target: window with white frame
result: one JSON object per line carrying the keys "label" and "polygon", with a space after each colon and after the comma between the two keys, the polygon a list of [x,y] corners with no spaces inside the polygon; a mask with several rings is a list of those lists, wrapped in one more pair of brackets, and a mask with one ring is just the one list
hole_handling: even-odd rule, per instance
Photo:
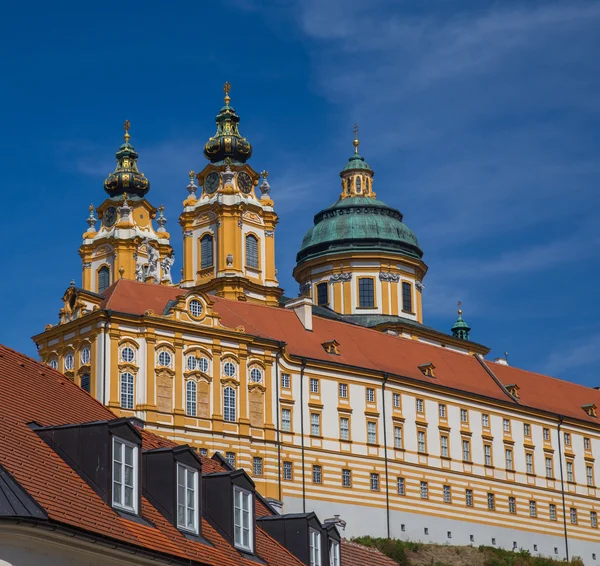
{"label": "window with white frame", "polygon": [[416,411],[419,413],[423,413],[424,411],[424,403],[423,399],[418,398],[417,400],[416,398]]}
{"label": "window with white frame", "polygon": [[112,503],[114,507],[135,513],[137,513],[138,487],[138,447],[126,441],[116,437],[113,437],[112,496]]}
{"label": "window with white frame", "polygon": [[491,445],[487,444],[484,444],[484,461],[486,466],[491,466],[492,464],[492,458]]}
{"label": "window with white frame", "polygon": [[495,497],[493,493],[488,493],[487,496],[488,509],[491,510],[495,510]]}
{"label": "window with white frame", "polygon": [[58,369],[58,361],[56,358],[52,358],[49,363],[49,366],[53,369]]}
{"label": "window with white frame", "polygon": [[340,439],[343,440],[349,440],[349,418],[345,417],[340,417]]}
{"label": "window with white frame", "polygon": [[252,552],[254,543],[253,538],[253,532],[252,528],[253,522],[252,493],[237,487],[234,487],[234,545],[238,548]]}
{"label": "window with white frame", "polygon": [[444,485],[443,488],[443,499],[444,503],[451,503],[451,487],[448,485]]}
{"label": "window with white frame", "polygon": [[312,469],[312,473],[313,483],[317,484],[321,484],[322,482],[322,467],[319,465],[313,465]]}
{"label": "window with white frame", "polygon": [[178,528],[190,531],[196,533],[198,532],[198,471],[178,463],[177,466],[177,524]]}
{"label": "window with white frame", "polygon": [[230,466],[235,469],[236,467],[236,456],[235,452],[227,451],[226,454],[225,459]]}
{"label": "window with white frame", "polygon": [[197,395],[196,382],[189,380],[186,385],[186,415],[196,417]]}
{"label": "window with white frame", "polygon": [[347,398],[348,396],[348,388],[347,384],[343,383],[340,383],[339,386],[339,397],[342,398]]}
{"label": "window with white frame", "polygon": [[234,377],[236,374],[236,366],[233,362],[229,361],[226,361],[223,365],[223,372],[225,376],[230,377]]}
{"label": "window with white frame", "polygon": [[533,454],[528,452],[527,454],[526,452],[526,473],[529,474],[533,474],[534,470],[533,469]]}
{"label": "window with white frame", "polygon": [[591,511],[590,514],[590,523],[592,528],[597,528],[598,524],[597,519],[597,512],[595,511]]}
{"label": "window with white frame", "polygon": [[320,415],[317,413],[311,413],[311,435],[314,436],[320,436]]}
{"label": "window with white frame", "polygon": [[128,363],[132,363],[135,359],[135,353],[134,349],[128,346],[126,346],[121,349],[121,360],[124,362]]}
{"label": "window with white frame", "polygon": [[225,421],[232,422],[236,422],[236,392],[234,388],[230,387],[225,387],[223,395],[223,417]]}
{"label": "window with white frame", "polygon": [[533,517],[537,517],[537,506],[536,501],[532,500],[530,500],[529,504],[529,508],[530,516]]}
{"label": "window with white frame", "polygon": [[421,481],[420,484],[420,497],[423,499],[428,499],[428,483],[425,481]]}
{"label": "window with white frame", "polygon": [[555,521],[557,520],[556,505],[554,504],[550,504],[549,507],[549,517],[551,521]]}
{"label": "window with white frame", "polygon": [[515,497],[511,496],[509,496],[509,513],[514,514],[516,514],[516,501]]}
{"label": "window with white frame", "polygon": [[505,418],[503,420],[503,431],[506,433],[510,433],[511,428],[510,427],[510,420]]}
{"label": "window with white frame", "polygon": [[553,465],[552,458],[550,457],[546,457],[545,459],[545,463],[546,477],[548,478],[552,478],[553,476]]}
{"label": "window with white frame", "polygon": [[393,407],[398,408],[400,408],[401,404],[401,400],[400,395],[399,393],[393,393]]}
{"label": "window with white frame", "polygon": [[351,470],[347,469],[343,469],[342,472],[342,486],[345,487],[351,487],[352,485]]}
{"label": "window with white frame", "polygon": [[587,484],[588,486],[592,486],[594,485],[594,481],[593,468],[591,465],[586,465],[586,476]]}
{"label": "window with white frame", "polygon": [[246,265],[252,268],[257,269],[259,268],[258,249],[258,239],[253,235],[246,235]]}
{"label": "window with white frame", "polygon": [[485,428],[489,428],[489,415],[487,414],[482,414],[482,426]]}
{"label": "window with white frame", "polygon": [[571,523],[573,524],[577,524],[578,521],[577,516],[577,512],[576,508],[572,507],[571,509],[570,507],[570,515]]}
{"label": "window with white frame", "polygon": [[371,490],[374,491],[379,491],[379,474],[377,473],[371,473],[370,476],[370,482]]}
{"label": "window with white frame", "polygon": [[524,428],[524,436],[529,437],[531,436],[531,428],[530,424],[526,423],[525,422],[523,426]]}
{"label": "window with white frame", "polygon": [[505,466],[507,470],[512,471],[513,469],[513,453],[511,449],[506,449],[505,452]]}
{"label": "window with white frame", "polygon": [[395,426],[394,429],[394,447],[397,449],[401,449],[403,448],[402,435],[402,428],[399,426]]}
{"label": "window with white frame", "polygon": [[574,482],[573,463],[574,462],[568,461],[566,464],[567,477],[567,481],[570,482]]}
{"label": "window with white frame", "polygon": [[449,437],[446,435],[441,435],[440,438],[440,453],[442,457],[448,458],[449,456]]}
{"label": "window with white frame", "polygon": [[376,422],[370,421],[367,424],[367,442],[370,444],[376,444],[377,440]]}
{"label": "window with white frame", "polygon": [[466,489],[465,492],[465,500],[466,506],[473,507],[473,491],[470,489]]}
{"label": "window with white frame", "polygon": [[441,419],[445,419],[447,414],[447,409],[445,404],[439,404],[439,416]]}
{"label": "window with white frame", "polygon": [[366,400],[371,403],[375,402],[375,390],[372,388],[366,388]]}
{"label": "window with white frame", "polygon": [[461,423],[468,423],[468,411],[465,409],[461,409],[460,412],[460,417]]}
{"label": "window with white frame", "polygon": [[418,452],[421,453],[426,453],[426,445],[425,432],[423,431],[418,431],[417,433],[418,447]]}
{"label": "window with white frame", "polygon": [[313,393],[318,393],[319,391],[319,380],[315,378],[310,378],[310,392]]}
{"label": "window with white frame", "polygon": [[571,434],[565,432],[564,435],[564,442],[565,446],[570,446],[571,444]]}
{"label": "window with white frame", "polygon": [[583,441],[584,443],[584,450],[589,451],[591,450],[591,441],[589,437],[584,437]]}
{"label": "window with white frame", "polygon": [[258,368],[252,368],[250,372],[250,381],[256,383],[261,383],[263,379],[263,372]]}
{"label": "window with white frame", "polygon": [[398,477],[397,480],[397,493],[400,495],[405,495],[405,479],[402,477]]}
{"label": "window with white frame", "polygon": [[253,475],[258,476],[262,476],[263,474],[263,459],[260,457],[256,457],[256,455],[253,459]]}
{"label": "window with white frame", "polygon": [[283,408],[281,411],[281,417],[282,421],[281,426],[283,432],[291,432],[291,410],[289,409]]}
{"label": "window with white frame", "polygon": [[466,462],[470,462],[471,460],[470,445],[470,441],[468,440],[463,440],[462,444],[463,446],[463,460]]}
{"label": "window with white frame", "polygon": [[203,311],[203,306],[201,302],[197,299],[192,299],[189,303],[189,311],[192,317],[198,318],[202,315]]}
{"label": "window with white frame", "polygon": [[290,387],[290,374],[285,373],[281,373],[281,387],[287,389],[291,388]]}
{"label": "window with white frame", "polygon": [[340,566],[341,562],[340,549],[340,544],[336,541],[331,541],[330,546],[330,566]]}
{"label": "window with white frame", "polygon": [[160,366],[167,367],[171,367],[172,361],[172,357],[170,353],[170,352],[164,350],[159,352],[158,357],[158,365]]}
{"label": "window with white frame", "polygon": [[311,528],[309,532],[309,555],[310,553],[309,562],[309,566],[321,566],[321,533],[316,530]]}
{"label": "window with white frame", "polygon": [[120,375],[120,381],[121,407],[125,409],[134,409],[134,376],[129,372],[125,372]]}
{"label": "window with white frame", "polygon": [[90,353],[90,349],[87,345],[81,350],[80,355],[80,360],[83,365],[86,365],[90,363],[91,354]]}
{"label": "window with white frame", "polygon": [[283,479],[286,480],[293,480],[293,465],[291,461],[284,461],[283,464]]}
{"label": "window with white frame", "polygon": [[199,359],[198,357],[198,368],[201,372],[206,373],[208,372],[209,367],[209,363],[208,359],[204,357],[200,357]]}
{"label": "window with white frame", "polygon": [[197,358],[193,355],[188,355],[186,361],[186,368],[190,371],[194,371],[197,367]]}
{"label": "window with white frame", "polygon": [[545,442],[549,442],[550,440],[550,430],[547,428],[543,428],[543,439]]}
{"label": "window with white frame", "polygon": [[73,353],[68,353],[64,358],[64,366],[66,371],[72,370],[74,366],[74,357]]}

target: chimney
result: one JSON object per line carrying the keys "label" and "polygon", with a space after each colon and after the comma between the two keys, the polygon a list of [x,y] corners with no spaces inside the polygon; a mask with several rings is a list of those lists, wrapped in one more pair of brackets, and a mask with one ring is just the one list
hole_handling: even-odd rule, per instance
{"label": "chimney", "polygon": [[295,299],[293,299],[285,303],[285,308],[293,310],[306,330],[312,331],[312,309],[313,301],[308,297],[302,296]]}
{"label": "chimney", "polygon": [[505,358],[497,358],[493,360],[494,362],[500,365],[508,366],[509,365],[507,359]]}

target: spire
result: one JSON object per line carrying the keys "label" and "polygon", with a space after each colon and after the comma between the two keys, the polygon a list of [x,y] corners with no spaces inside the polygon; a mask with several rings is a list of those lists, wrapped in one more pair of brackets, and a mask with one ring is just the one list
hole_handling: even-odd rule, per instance
{"label": "spire", "polygon": [[250,158],[252,151],[252,147],[245,137],[240,136],[238,126],[240,119],[233,107],[230,106],[231,99],[229,95],[231,88],[230,82],[226,82],[223,88],[225,95],[224,100],[225,104],[216,117],[217,130],[214,136],[209,139],[204,148],[204,155],[213,163],[219,163],[223,162],[225,158],[229,157],[234,165],[244,163]]}
{"label": "spire", "polygon": [[342,180],[342,191],[340,195],[342,199],[350,197],[368,197],[375,198],[375,194],[372,189],[372,179],[375,174],[363,157],[359,155],[358,150],[360,143],[358,135],[359,131],[358,125],[356,123],[353,129],[354,137],[353,144],[354,148],[354,152],[340,173]]}
{"label": "spire", "polygon": [[469,340],[469,334],[471,329],[462,317],[462,304],[460,300],[458,303],[458,317],[452,328],[452,333],[453,337],[458,338],[464,340]]}
{"label": "spire", "polygon": [[108,176],[104,183],[105,191],[112,197],[124,194],[126,192],[132,195],[143,197],[148,191],[150,187],[148,179],[138,170],[137,163],[138,155],[135,151],[134,147],[129,143],[130,137],[130,123],[127,119],[124,124],[124,128],[125,132],[124,137],[125,142],[120,147],[116,154],[117,165],[115,171]]}
{"label": "spire", "polygon": [[358,135],[359,129],[357,124],[355,124],[354,127],[354,140],[353,144],[355,149],[353,154],[358,154],[358,148],[360,144],[358,137]]}

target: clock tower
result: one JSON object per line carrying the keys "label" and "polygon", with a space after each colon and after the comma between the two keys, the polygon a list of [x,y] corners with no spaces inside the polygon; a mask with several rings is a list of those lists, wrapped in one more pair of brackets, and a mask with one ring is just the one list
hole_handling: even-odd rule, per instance
{"label": "clock tower", "polygon": [[278,218],[274,210],[266,170],[259,174],[247,162],[252,153],[252,147],[246,138],[241,136],[238,128],[240,119],[230,104],[230,85],[226,82],[224,104],[216,118],[217,132],[206,143],[203,154],[210,161],[197,175],[190,171],[189,196],[183,203],[184,209],[180,217],[184,242],[183,279],[182,287],[196,287],[205,292],[228,298],[277,305],[282,292],[276,278],[274,233]]}
{"label": "clock tower", "polygon": [[[165,227],[166,220],[162,206],[157,210],[144,198],[150,188],[149,180],[137,168],[138,155],[130,141],[130,122],[125,121],[125,141],[116,153],[117,167],[106,179],[103,185],[108,197],[96,210],[91,204],[87,230],[83,235],[83,242],[79,250],[82,261],[82,289],[96,293],[101,293],[119,278],[165,284],[172,284],[171,268],[174,260],[173,253]],[[153,224],[154,218],[158,227],[155,231]]]}

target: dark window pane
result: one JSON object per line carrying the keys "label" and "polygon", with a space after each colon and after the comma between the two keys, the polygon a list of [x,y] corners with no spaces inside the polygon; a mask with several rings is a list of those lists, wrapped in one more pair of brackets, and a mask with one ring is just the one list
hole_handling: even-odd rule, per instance
{"label": "dark window pane", "polygon": [[205,235],[201,240],[201,267],[202,269],[210,267],[213,265],[213,238],[209,235]]}
{"label": "dark window pane", "polygon": [[411,286],[409,283],[403,282],[402,285],[402,305],[403,303],[402,310],[408,312],[412,312],[412,299]]}
{"label": "dark window pane", "polygon": [[317,305],[327,305],[329,301],[328,300],[328,284],[326,282],[317,284]]}
{"label": "dark window pane", "polygon": [[369,278],[359,278],[359,306],[365,308],[374,307],[374,284],[373,279]]}

